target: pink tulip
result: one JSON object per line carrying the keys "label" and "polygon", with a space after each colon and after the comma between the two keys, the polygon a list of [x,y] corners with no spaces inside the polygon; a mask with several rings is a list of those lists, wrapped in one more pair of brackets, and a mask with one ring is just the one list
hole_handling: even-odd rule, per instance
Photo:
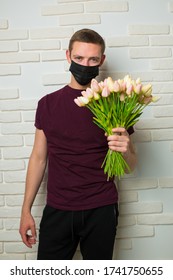
{"label": "pink tulip", "polygon": [[134,91],[136,94],[140,94],[142,88],[142,84],[135,84],[134,87]]}
{"label": "pink tulip", "polygon": [[120,101],[124,101],[125,99],[125,95],[126,94],[122,93],[120,95]]}
{"label": "pink tulip", "polygon": [[106,80],[106,84],[110,92],[114,91],[114,82],[111,77],[108,77]]}
{"label": "pink tulip", "polygon": [[97,92],[94,92],[94,99],[97,100],[101,97],[100,96]]}
{"label": "pink tulip", "polygon": [[99,84],[100,90],[101,92],[103,90],[104,86],[104,82],[102,80]]}
{"label": "pink tulip", "polygon": [[74,101],[79,107],[82,107],[88,104],[89,103],[89,99],[85,98],[87,97],[79,96],[81,97],[77,97],[75,100],[74,98]]}
{"label": "pink tulip", "polygon": [[91,82],[91,88],[93,92],[100,92],[100,87],[98,81],[96,79],[92,79]]}
{"label": "pink tulip", "polygon": [[152,102],[152,96],[147,97],[145,96],[144,95],[143,102],[144,104],[148,104]]}
{"label": "pink tulip", "polygon": [[120,80],[119,78],[118,82],[120,87],[120,91],[122,92],[126,90],[126,82],[125,84],[124,80]]}
{"label": "pink tulip", "polygon": [[133,85],[131,83],[126,90],[126,94],[129,95],[131,95],[133,91]]}
{"label": "pink tulip", "polygon": [[114,92],[116,92],[116,93],[120,91],[120,86],[118,82],[119,81],[115,81],[113,87]]}
{"label": "pink tulip", "polygon": [[146,84],[148,85],[142,86],[142,90],[143,94],[147,97],[151,96],[152,91],[152,87],[151,84]]}
{"label": "pink tulip", "polygon": [[105,86],[102,91],[102,97],[108,97],[110,95],[110,91],[107,86]]}
{"label": "pink tulip", "polygon": [[74,101],[79,107],[82,107],[80,100],[77,98],[75,98]]}
{"label": "pink tulip", "polygon": [[141,84],[141,79],[139,78],[137,78],[135,82],[137,84]]}

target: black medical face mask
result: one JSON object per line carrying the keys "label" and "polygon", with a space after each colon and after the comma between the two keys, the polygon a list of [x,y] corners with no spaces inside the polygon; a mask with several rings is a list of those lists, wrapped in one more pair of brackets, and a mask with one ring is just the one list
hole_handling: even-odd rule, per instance
{"label": "black medical face mask", "polygon": [[86,85],[90,83],[92,79],[96,77],[99,73],[99,65],[93,66],[86,66],[78,64],[73,61],[72,60],[71,65],[69,71],[72,73],[76,81],[81,85]]}

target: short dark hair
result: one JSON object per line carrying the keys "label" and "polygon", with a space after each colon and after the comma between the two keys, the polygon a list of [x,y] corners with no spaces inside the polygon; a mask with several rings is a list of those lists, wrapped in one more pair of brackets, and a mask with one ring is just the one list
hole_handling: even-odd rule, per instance
{"label": "short dark hair", "polygon": [[96,44],[101,46],[101,50],[102,54],[104,54],[105,48],[105,42],[103,38],[95,31],[90,29],[85,29],[87,28],[76,31],[74,34],[73,34],[69,42],[69,46],[68,48],[71,54],[71,52],[73,47],[73,43],[77,41],[80,42],[91,43]]}

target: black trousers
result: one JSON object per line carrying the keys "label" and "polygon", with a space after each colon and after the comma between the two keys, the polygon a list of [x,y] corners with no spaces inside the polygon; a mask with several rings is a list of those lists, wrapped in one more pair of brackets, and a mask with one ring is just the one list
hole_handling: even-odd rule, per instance
{"label": "black trousers", "polygon": [[73,257],[79,243],[81,253],[84,260],[111,260],[112,258],[117,225],[118,223],[118,204],[114,204],[88,210],[76,211],[64,211],[53,208],[47,205],[44,209],[40,227],[38,253],[37,260],[71,260]]}

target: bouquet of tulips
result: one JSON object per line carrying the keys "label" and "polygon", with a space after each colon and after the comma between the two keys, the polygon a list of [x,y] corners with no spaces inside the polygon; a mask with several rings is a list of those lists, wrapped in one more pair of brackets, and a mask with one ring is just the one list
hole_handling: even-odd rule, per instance
{"label": "bouquet of tulips", "polygon": [[[128,75],[123,78],[115,81],[110,77],[106,78],[104,81],[98,82],[94,78],[91,82],[91,86],[84,91],[81,92],[81,96],[73,100],[80,107],[85,106],[90,109],[93,114],[93,120],[95,124],[105,131],[108,136],[112,134],[112,129],[116,127],[124,127],[126,130],[130,127],[134,126],[138,120],[144,109],[149,103],[156,101],[156,98],[152,96],[152,87],[150,84],[144,85],[141,82],[139,77],[137,80],[132,80],[130,76]],[[124,175],[126,170],[131,171],[128,165],[123,157],[122,153],[113,151],[108,149],[106,156],[101,167],[104,167],[104,173],[108,175],[108,179],[114,176],[121,177]]]}

